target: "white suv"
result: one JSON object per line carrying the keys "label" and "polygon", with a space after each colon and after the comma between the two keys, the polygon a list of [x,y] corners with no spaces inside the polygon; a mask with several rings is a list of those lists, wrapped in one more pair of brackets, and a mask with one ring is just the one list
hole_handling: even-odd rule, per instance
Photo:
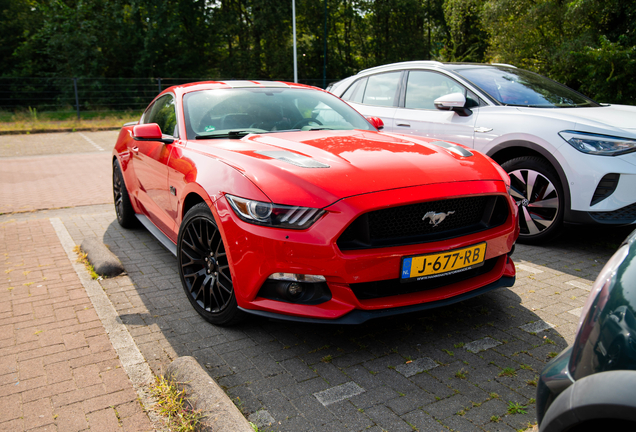
{"label": "white suv", "polygon": [[356,75],[330,85],[327,90],[347,101],[363,115],[382,118],[386,132],[417,135],[461,143],[489,155],[509,173],[512,181],[512,193],[520,208],[521,242],[534,243],[546,240],[557,233],[562,222],[586,224],[591,223],[623,225],[636,223],[636,107],[599,104],[567,87],[537,74],[508,65],[445,63],[430,61],[414,61],[387,65],[365,70]]}

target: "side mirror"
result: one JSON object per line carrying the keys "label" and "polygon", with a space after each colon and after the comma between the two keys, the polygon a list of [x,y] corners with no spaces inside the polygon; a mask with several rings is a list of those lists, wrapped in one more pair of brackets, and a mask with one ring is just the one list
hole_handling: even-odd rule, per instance
{"label": "side mirror", "polygon": [[134,126],[132,135],[134,140],[143,141],[159,141],[168,144],[173,143],[175,139],[169,138],[164,138],[161,130],[158,124],[154,123],[148,123]]}
{"label": "side mirror", "polygon": [[455,112],[461,116],[468,116],[472,115],[472,110],[465,108],[466,102],[466,97],[461,93],[454,93],[445,95],[435,99],[434,104],[437,109],[442,110],[451,110]]}
{"label": "side mirror", "polygon": [[381,130],[384,128],[384,124],[381,118],[377,117],[368,117],[367,119],[377,130]]}

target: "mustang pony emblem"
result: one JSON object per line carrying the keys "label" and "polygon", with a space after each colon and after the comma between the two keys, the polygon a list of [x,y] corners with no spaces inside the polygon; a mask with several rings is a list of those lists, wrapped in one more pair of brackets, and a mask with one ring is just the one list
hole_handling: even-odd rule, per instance
{"label": "mustang pony emblem", "polygon": [[431,219],[429,223],[435,227],[445,220],[446,217],[450,215],[455,213],[455,211],[450,211],[446,213],[441,212],[439,213],[435,213],[435,211],[431,211],[426,213],[422,219],[424,222],[427,218]]}

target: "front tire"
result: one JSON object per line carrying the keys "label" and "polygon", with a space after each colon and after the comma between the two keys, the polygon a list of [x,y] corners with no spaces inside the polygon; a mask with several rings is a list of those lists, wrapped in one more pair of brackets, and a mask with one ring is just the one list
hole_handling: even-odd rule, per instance
{"label": "front tire", "polygon": [[519,208],[520,231],[519,242],[529,244],[538,244],[549,240],[558,234],[563,221],[564,207],[563,188],[556,172],[543,158],[531,156],[524,156],[508,160],[500,166],[509,174],[511,181],[511,193]]}
{"label": "front tire", "polygon": [[199,203],[191,208],[183,219],[179,232],[177,247],[177,255],[179,266],[179,272],[183,288],[190,302],[196,311],[210,323],[221,326],[229,326],[237,323],[244,318],[244,313],[238,309],[234,291],[227,253],[220,232],[207,203]]}

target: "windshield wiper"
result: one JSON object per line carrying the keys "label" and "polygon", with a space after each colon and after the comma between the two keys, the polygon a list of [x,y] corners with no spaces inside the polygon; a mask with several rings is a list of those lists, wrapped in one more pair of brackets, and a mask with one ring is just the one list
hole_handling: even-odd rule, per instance
{"label": "windshield wiper", "polygon": [[236,130],[234,131],[230,131],[226,133],[219,134],[203,135],[196,135],[194,139],[217,139],[224,138],[235,139],[239,139],[245,136],[254,132],[247,130]]}
{"label": "windshield wiper", "polygon": [[312,131],[329,130],[333,130],[333,128],[323,127],[317,127],[315,128],[311,128],[307,130]]}

